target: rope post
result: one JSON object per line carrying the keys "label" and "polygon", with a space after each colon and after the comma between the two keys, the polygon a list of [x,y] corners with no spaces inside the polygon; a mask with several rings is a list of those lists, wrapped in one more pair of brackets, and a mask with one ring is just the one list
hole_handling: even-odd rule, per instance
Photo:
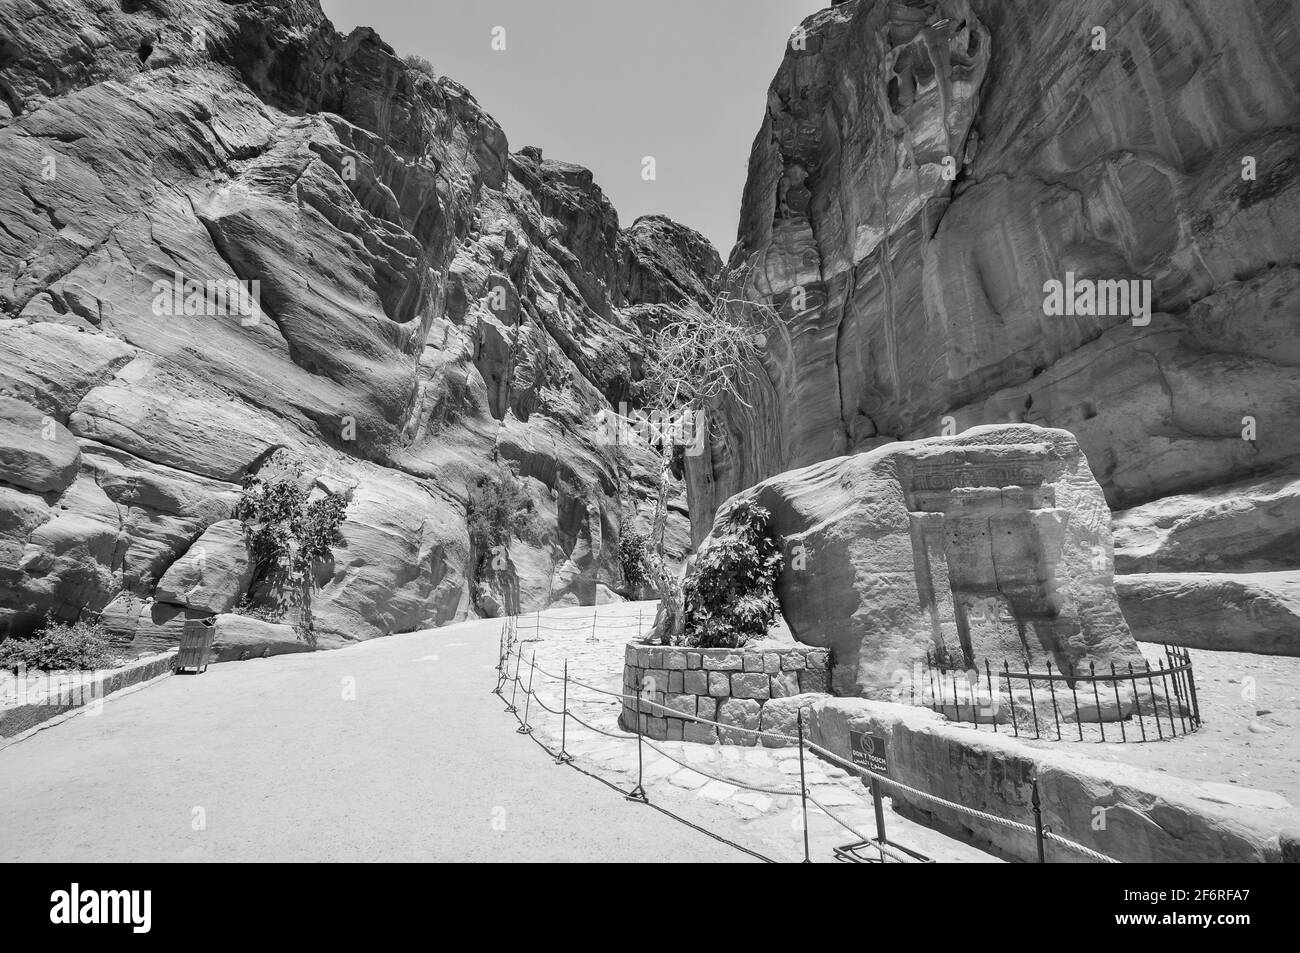
{"label": "rope post", "polygon": [[598,641],[596,634],[597,622],[597,608],[593,605],[593,612],[591,632],[588,641]]}
{"label": "rope post", "polygon": [[1045,842],[1038,780],[1036,776],[1031,779],[1032,788],[1031,801],[1034,817],[1038,863],[1045,863]]}
{"label": "rope post", "polygon": [[506,624],[503,623],[503,627],[499,636],[499,642],[498,661],[496,667],[497,677],[495,686],[492,693],[500,696],[503,679],[503,668],[505,660],[505,632]]}
{"label": "rope post", "polygon": [[643,786],[643,756],[642,733],[644,716],[638,713],[637,736],[638,774],[637,785],[624,797],[628,800],[644,803],[648,803],[648,798]]}
{"label": "rope post", "polygon": [[804,728],[803,723],[804,709],[799,708],[797,720],[799,752],[800,786],[803,827],[804,859],[801,863],[810,863],[810,857],[808,823],[807,798],[808,793],[805,780],[804,743]]}
{"label": "rope post", "polygon": [[638,607],[637,626],[637,641],[640,642],[642,635],[642,609]]}
{"label": "rope post", "polygon": [[567,719],[568,715],[567,704],[568,662],[567,657],[564,662],[563,679],[562,723],[561,748],[555,760],[557,764],[562,764],[572,762],[573,758],[566,750]]}
{"label": "rope post", "polygon": [[[888,844],[885,828],[882,793],[878,777],[872,776],[870,780],[870,789],[873,800],[877,833],[877,840],[880,845]],[[884,855],[882,851],[882,863],[884,860]]]}
{"label": "rope post", "polygon": [[512,682],[512,690],[510,702],[506,709],[506,713],[517,713],[517,709],[515,702],[519,679],[518,674],[518,667],[521,657],[516,653],[516,667]]}
{"label": "rope post", "polygon": [[536,649],[534,649],[530,663],[530,676],[528,686],[526,690],[526,704],[524,718],[516,733],[529,734],[533,731],[528,723],[532,694],[532,685],[535,672],[535,661]]}

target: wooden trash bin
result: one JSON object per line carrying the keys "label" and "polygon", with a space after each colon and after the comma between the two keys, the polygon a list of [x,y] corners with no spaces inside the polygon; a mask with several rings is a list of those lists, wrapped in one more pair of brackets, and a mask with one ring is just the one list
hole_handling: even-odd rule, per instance
{"label": "wooden trash bin", "polygon": [[215,633],[215,615],[206,618],[185,620],[177,661],[176,674],[201,674],[206,671]]}

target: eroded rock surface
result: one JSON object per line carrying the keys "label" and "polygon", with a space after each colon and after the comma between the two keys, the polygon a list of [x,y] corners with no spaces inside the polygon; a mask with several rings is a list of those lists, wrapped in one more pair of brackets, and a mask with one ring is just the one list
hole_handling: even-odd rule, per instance
{"label": "eroded rock surface", "polygon": [[[689,462],[695,539],[703,538],[720,501],[770,475],[899,439],[913,439],[1011,419],[1074,432],[1112,507],[1128,507],[1263,475],[1300,472],[1300,376],[1294,335],[1300,299],[1300,52],[1290,38],[1300,31],[1300,7],[1248,1],[1226,18],[1215,0],[1041,3],[1032,0],[851,0],[811,16],[784,56],[753,151],[730,279],[742,296],[778,309],[764,378],[745,406],[715,407],[721,427],[708,455]],[[1046,281],[1079,278],[1151,281],[1151,315],[1049,316],[1044,310]],[[1095,27],[1105,30],[1104,48],[1094,49]]]}
{"label": "eroded rock surface", "polygon": [[[187,614],[231,609],[243,582],[236,571],[209,593],[187,554],[230,514],[242,477],[291,459],[309,492],[342,492],[350,502],[335,558],[318,571],[312,614],[320,647],[430,626],[471,615],[613,599],[626,589],[616,550],[622,523],[647,520],[658,470],[652,454],[616,445],[605,422],[638,376],[647,322],[689,299],[706,300],[721,261],[703,238],[663,218],[644,219],[625,230],[588,171],[527,150],[511,155],[505,134],[460,84],[410,68],[370,29],[340,36],[313,2],[16,0],[0,8],[0,423],[0,633],[28,633],[44,615],[103,609],[116,636],[141,651],[174,641]],[[485,561],[467,530],[469,487],[512,465],[534,503],[534,530]],[[251,289],[257,281],[256,309],[223,308],[210,283]],[[157,291],[178,282],[203,282],[203,294],[166,314],[176,297]],[[671,538],[685,548],[684,506],[677,502]]]}
{"label": "eroded rock surface", "polygon": [[797,640],[833,649],[833,692],[885,699],[916,676],[914,668],[931,651],[964,668],[976,663],[1026,662],[1037,672],[1050,660],[1055,667],[1139,663],[1141,656],[1115,598],[1109,509],[1076,440],[1067,432],[1024,425],[978,427],[960,436],[890,444],[867,453],[841,457],[776,476],[738,495],[722,507],[750,498],[771,512],[771,529],[785,547],[786,561],[776,587],[784,617]]}

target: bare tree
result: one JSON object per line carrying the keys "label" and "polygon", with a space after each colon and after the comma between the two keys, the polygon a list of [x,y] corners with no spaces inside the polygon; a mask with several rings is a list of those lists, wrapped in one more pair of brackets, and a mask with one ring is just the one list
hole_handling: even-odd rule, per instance
{"label": "bare tree", "polygon": [[[708,310],[692,303],[679,318],[662,326],[654,336],[646,357],[644,378],[641,387],[648,407],[659,421],[675,421],[677,425],[664,427],[651,444],[660,456],[660,476],[651,536],[650,569],[661,599],[655,630],[663,644],[679,643],[684,623],[682,589],[663,552],[675,446],[686,421],[691,428],[699,428],[709,407],[726,400],[749,408],[746,396],[761,370],[767,334],[777,315],[770,305],[746,299],[726,289],[716,297]],[[749,269],[733,274],[728,288],[745,288]],[[696,432],[694,436],[698,441],[706,435]]]}

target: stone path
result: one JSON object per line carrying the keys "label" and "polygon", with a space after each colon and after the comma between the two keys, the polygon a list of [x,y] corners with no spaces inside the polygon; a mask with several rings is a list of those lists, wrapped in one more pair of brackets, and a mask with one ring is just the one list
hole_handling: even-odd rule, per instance
{"label": "stone path", "polygon": [[[642,746],[644,786],[652,802],[777,861],[797,861],[803,857],[803,824],[798,788],[798,749],[704,745],[685,742],[655,742]],[[624,644],[636,635],[638,615],[647,632],[654,617],[655,602],[553,610],[537,614],[520,617],[521,682],[526,686],[534,650],[538,668],[559,676],[567,658],[570,678],[609,692],[621,692]],[[805,758],[805,775],[811,794],[853,829],[871,836],[875,830],[874,809],[868,791],[858,778],[833,765],[811,757]],[[578,764],[630,792],[637,777],[637,744],[633,738],[611,738],[568,721],[564,748]],[[886,807],[886,828],[890,839],[942,862],[997,862],[984,852],[897,816]],[[579,718],[600,731],[624,735],[617,722],[621,704],[617,699],[571,685],[567,707]],[[835,847],[853,842],[857,838],[837,822],[811,806],[808,824],[811,858],[816,862],[833,861]],[[526,712],[536,738],[554,752],[560,750],[560,718],[534,704]],[[562,682],[552,681],[538,671],[532,689],[550,709],[562,710]],[[522,688],[515,691],[519,717],[525,716],[525,694]],[[748,791],[742,784],[769,790],[765,792]]]}

